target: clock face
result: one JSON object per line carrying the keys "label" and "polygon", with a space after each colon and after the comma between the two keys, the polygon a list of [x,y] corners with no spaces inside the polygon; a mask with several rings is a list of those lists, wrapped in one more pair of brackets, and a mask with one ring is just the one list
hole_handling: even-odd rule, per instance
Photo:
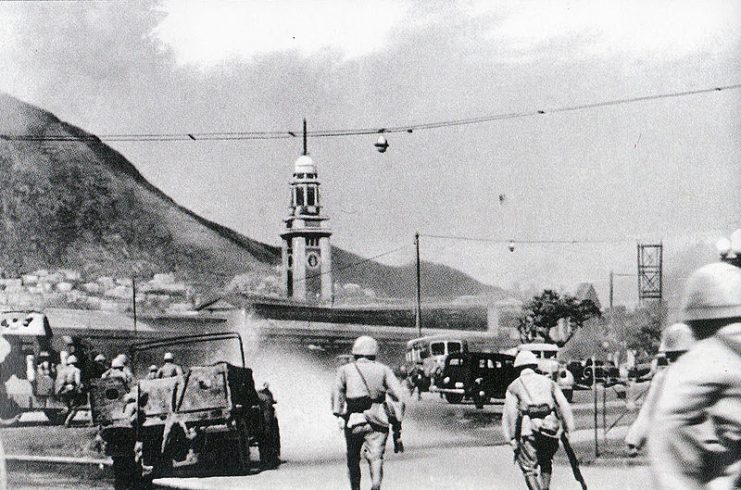
{"label": "clock face", "polygon": [[313,269],[318,267],[319,265],[319,257],[314,253],[310,253],[307,257],[307,263],[309,267]]}

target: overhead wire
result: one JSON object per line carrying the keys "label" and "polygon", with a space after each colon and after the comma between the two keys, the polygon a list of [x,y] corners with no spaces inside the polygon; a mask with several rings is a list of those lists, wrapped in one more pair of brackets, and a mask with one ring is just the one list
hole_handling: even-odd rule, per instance
{"label": "overhead wire", "polygon": [[632,239],[591,240],[589,239],[520,239],[514,238],[510,239],[492,238],[476,237],[453,235],[421,234],[418,236],[430,238],[479,242],[498,243],[506,244],[510,243],[519,244],[595,244],[618,243],[633,241]]}
{"label": "overhead wire", "polygon": [[[340,137],[366,135],[382,133],[411,133],[415,131],[437,129],[478,124],[503,120],[584,110],[656,100],[690,96],[727,90],[741,89],[741,83],[729,85],[617,99],[559,107],[480,116],[475,117],[405,125],[401,126],[383,126],[360,128],[311,130],[306,132],[307,137]],[[0,139],[12,141],[43,141],[72,142],[83,141],[138,142],[199,141],[260,140],[271,140],[295,138],[302,136],[302,131],[287,130],[285,131],[237,131],[158,133],[117,133],[79,136],[66,134],[50,135],[14,134],[0,134]]]}

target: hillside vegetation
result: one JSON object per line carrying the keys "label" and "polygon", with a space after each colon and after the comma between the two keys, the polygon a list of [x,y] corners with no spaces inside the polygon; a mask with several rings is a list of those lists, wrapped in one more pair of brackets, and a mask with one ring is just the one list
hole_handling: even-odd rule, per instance
{"label": "hillside vegetation", "polygon": [[[156,273],[174,272],[178,278],[190,282],[199,292],[222,288],[237,274],[247,274],[256,277],[275,276],[280,259],[279,248],[262,243],[201,217],[179,205],[147,181],[125,157],[85,131],[61,121],[55,115],[0,93],[0,266],[4,275],[13,277],[41,268],[73,268],[90,277],[105,275],[128,278],[132,275],[150,276]],[[336,282],[357,284],[385,297],[412,298],[415,290],[414,266],[392,267],[369,261],[356,265],[363,258],[335,247],[333,254]],[[453,298],[461,295],[500,294],[501,290],[483,284],[460,272],[445,266],[425,263],[423,267],[423,288],[427,297]],[[93,137],[86,141],[20,141],[9,139],[14,135],[57,136],[71,135]]]}

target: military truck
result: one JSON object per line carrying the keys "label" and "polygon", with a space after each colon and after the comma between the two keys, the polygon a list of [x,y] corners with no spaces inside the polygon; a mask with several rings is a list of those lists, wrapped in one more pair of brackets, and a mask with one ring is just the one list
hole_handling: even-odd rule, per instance
{"label": "military truck", "polygon": [[[57,371],[63,369],[63,357],[68,353],[60,349],[64,346],[58,342],[54,343],[49,320],[43,312],[30,310],[0,312],[0,334],[7,351],[0,362],[0,425],[7,426],[17,423],[23,412],[42,411],[53,425],[63,423],[68,412],[67,403],[55,394],[55,384]],[[87,405],[86,393],[80,393],[74,403],[78,405]]]}
{"label": "military truck", "polygon": [[99,437],[103,440],[104,451],[114,459],[114,470],[129,467],[136,460],[137,472],[156,477],[189,474],[201,475],[217,473],[246,474],[257,468],[252,456],[252,449],[259,450],[259,469],[276,468],[280,462],[280,431],[274,407],[276,402],[268,386],[256,389],[251,369],[245,366],[242,340],[237,332],[218,333],[183,336],[150,341],[134,345],[130,350],[135,365],[139,353],[146,350],[217,341],[238,340],[241,356],[241,367],[223,361],[185,369],[183,375],[159,379],[142,379],[134,386],[127,386],[121,378],[104,378],[93,383],[90,399],[92,420],[99,426]]}

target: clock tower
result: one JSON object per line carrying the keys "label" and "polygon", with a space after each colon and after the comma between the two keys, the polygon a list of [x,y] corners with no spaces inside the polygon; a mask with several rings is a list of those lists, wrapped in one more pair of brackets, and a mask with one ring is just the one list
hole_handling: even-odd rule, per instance
{"label": "clock tower", "polygon": [[293,176],[290,182],[291,196],[288,216],[284,221],[285,225],[284,230],[280,235],[282,240],[282,275],[284,291],[288,298],[310,302],[331,302],[333,298],[330,238],[332,233],[327,224],[328,219],[322,212],[320,197],[320,187],[315,162],[305,153],[295,161]]}

